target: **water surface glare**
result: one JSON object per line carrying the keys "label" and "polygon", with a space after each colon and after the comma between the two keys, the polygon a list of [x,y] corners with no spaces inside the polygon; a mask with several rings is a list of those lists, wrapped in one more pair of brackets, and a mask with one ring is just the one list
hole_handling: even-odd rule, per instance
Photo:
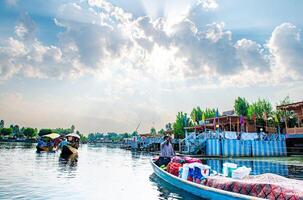
{"label": "water surface glare", "polygon": [[[136,199],[140,200],[169,199],[199,199],[199,198],[177,189],[161,180],[153,174],[152,168],[149,162],[150,154],[137,153],[117,148],[107,147],[103,145],[99,146],[91,145],[82,145],[79,150],[79,157],[67,161],[60,159],[60,153],[35,153],[35,144],[9,143],[0,143],[0,199],[107,199]],[[287,176],[302,179],[303,166],[297,166],[287,167],[282,167],[283,173],[287,169]],[[220,165],[220,160],[215,160],[208,164]]]}

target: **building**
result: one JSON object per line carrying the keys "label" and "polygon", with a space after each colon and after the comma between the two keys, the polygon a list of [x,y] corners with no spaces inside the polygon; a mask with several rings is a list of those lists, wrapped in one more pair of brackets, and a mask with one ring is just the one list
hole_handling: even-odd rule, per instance
{"label": "building", "polygon": [[297,122],[295,126],[293,127],[289,127],[287,121],[289,119],[285,119],[285,132],[288,134],[303,134],[303,101],[299,102],[288,104],[277,106],[277,110],[290,111],[294,111],[296,115],[297,119]]}
{"label": "building", "polygon": [[[222,116],[218,117],[208,118],[206,119],[204,124],[200,123],[201,124],[193,127],[186,127],[185,130],[189,131],[202,132],[205,130],[215,130],[218,128],[223,131],[244,132],[258,132],[262,127],[265,132],[266,128],[261,126],[256,125],[254,121],[249,119],[245,117],[243,117],[243,122],[241,125],[241,117],[235,114],[236,113],[233,110],[222,112]],[[272,132],[272,130],[268,128],[267,128],[267,132]]]}
{"label": "building", "polygon": [[302,101],[300,102],[277,106],[277,110],[289,111],[293,111],[296,115],[297,120],[294,126],[288,126],[288,120],[290,119],[284,119],[285,127],[282,131],[287,133],[287,136],[286,143],[287,147],[288,155],[303,155],[303,101]]}

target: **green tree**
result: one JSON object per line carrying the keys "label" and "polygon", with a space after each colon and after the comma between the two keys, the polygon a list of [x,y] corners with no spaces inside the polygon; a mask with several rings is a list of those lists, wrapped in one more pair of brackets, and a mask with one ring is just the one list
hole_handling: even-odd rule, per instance
{"label": "green tree", "polygon": [[20,130],[18,125],[15,125],[13,128],[13,135],[18,136],[20,134]]}
{"label": "green tree", "polygon": [[[298,118],[297,119],[297,114],[292,110],[286,110],[278,109],[276,112],[277,117],[280,122],[285,122],[285,121],[287,122],[287,126],[290,127],[294,127],[296,125]],[[283,124],[284,126],[284,123]]]}
{"label": "green tree", "polygon": [[95,134],[93,133],[89,133],[87,139],[88,137],[88,142],[95,142],[96,138]]}
{"label": "green tree", "polygon": [[205,117],[206,119],[215,117],[216,115],[216,110],[213,108],[206,108],[204,112],[205,113]]}
{"label": "green tree", "polygon": [[79,132],[78,134],[80,137],[81,144],[82,143],[87,143],[88,141],[88,137],[87,137]]}
{"label": "green tree", "polygon": [[156,135],[157,133],[156,129],[153,127],[152,127],[150,131],[150,132],[152,135]]}
{"label": "green tree", "polygon": [[4,120],[0,120],[0,129],[5,127],[3,126],[5,125]]}
{"label": "green tree", "polygon": [[13,129],[11,128],[2,128],[0,131],[1,135],[6,136],[12,135],[13,131]]}
{"label": "green tree", "polygon": [[236,114],[244,116],[247,116],[248,112],[249,104],[246,100],[247,99],[239,97],[235,100],[234,107]]}
{"label": "green tree", "polygon": [[266,113],[267,117],[272,117],[273,115],[273,110],[272,106],[270,102],[264,99],[258,99],[257,101],[249,105],[248,112],[248,116],[251,120],[253,117],[254,113],[256,114],[256,118],[259,119],[263,119],[264,117],[264,113]]}
{"label": "green tree", "polygon": [[165,134],[165,130],[163,128],[159,130],[158,133],[158,134],[163,135]]}
{"label": "green tree", "polygon": [[203,120],[202,119],[202,114],[203,112],[199,106],[197,108],[193,108],[193,109],[190,115],[191,118],[194,123],[199,124],[199,121]]}
{"label": "green tree", "polygon": [[127,133],[123,133],[122,136],[122,138],[129,138],[131,136]]}
{"label": "green tree", "polygon": [[138,132],[136,131],[134,131],[131,135],[132,137],[137,136],[138,136]]}
{"label": "green tree", "polygon": [[294,102],[289,96],[284,97],[280,102],[279,105],[283,105],[290,104]]}
{"label": "green tree", "polygon": [[48,135],[46,134],[50,134],[54,131],[51,129],[40,129],[39,134],[39,136]]}
{"label": "green tree", "polygon": [[73,124],[70,129],[71,131],[72,134],[75,130],[75,126]]}
{"label": "green tree", "polygon": [[37,136],[37,133],[35,129],[33,128],[25,128],[23,132],[24,135],[28,138],[33,138]]}
{"label": "green tree", "polygon": [[192,126],[192,122],[191,122],[190,118],[188,118],[186,113],[180,112],[179,111],[176,117],[176,121],[173,124],[173,131],[176,138],[184,138],[185,136],[185,132],[184,128],[188,126]]}
{"label": "green tree", "polygon": [[172,125],[173,124],[169,123],[165,125],[165,127],[167,131],[171,131],[172,129]]}

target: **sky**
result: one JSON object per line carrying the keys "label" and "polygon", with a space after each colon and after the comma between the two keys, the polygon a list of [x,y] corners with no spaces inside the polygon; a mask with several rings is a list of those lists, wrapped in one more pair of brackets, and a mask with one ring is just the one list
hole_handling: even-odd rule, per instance
{"label": "sky", "polygon": [[138,132],[147,133],[153,125],[157,130],[165,127],[166,123],[174,121],[176,114],[180,111],[190,113],[192,108],[198,106],[202,108],[211,107],[218,108],[220,112],[232,109],[235,97],[241,96],[252,102],[264,97],[275,105],[288,94],[295,101],[303,101],[303,43],[302,39],[303,17],[303,2],[299,0],[245,0],[134,0],[130,1],[114,0],[1,0],[0,5],[0,118],[5,120],[6,125],[13,124],[28,127],[46,128],[69,127],[73,125],[84,134],[92,132],[133,132],[141,121]]}

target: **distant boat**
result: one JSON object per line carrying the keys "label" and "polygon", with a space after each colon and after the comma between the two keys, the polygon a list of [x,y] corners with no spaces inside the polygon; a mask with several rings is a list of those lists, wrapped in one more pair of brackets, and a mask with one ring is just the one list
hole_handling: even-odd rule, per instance
{"label": "distant boat", "polygon": [[72,133],[67,135],[66,136],[67,141],[62,141],[61,146],[62,149],[61,154],[62,157],[69,157],[70,155],[77,154],[78,152],[79,145],[80,141],[80,136],[78,134]]}
{"label": "distant boat", "polygon": [[50,133],[52,134],[49,134],[42,136],[41,137],[38,141],[37,146],[36,145],[37,152],[42,152],[40,151],[47,152],[54,152],[58,150],[58,145],[60,142],[60,135],[55,133]]}
{"label": "distant boat", "polygon": [[243,199],[260,200],[263,198],[254,197],[237,193],[227,191],[214,188],[199,184],[182,179],[171,174],[167,172],[159,167],[154,163],[153,159],[151,159],[151,163],[155,174],[160,178],[172,185],[178,188],[188,192],[202,198],[211,199],[222,199],[226,200]]}

